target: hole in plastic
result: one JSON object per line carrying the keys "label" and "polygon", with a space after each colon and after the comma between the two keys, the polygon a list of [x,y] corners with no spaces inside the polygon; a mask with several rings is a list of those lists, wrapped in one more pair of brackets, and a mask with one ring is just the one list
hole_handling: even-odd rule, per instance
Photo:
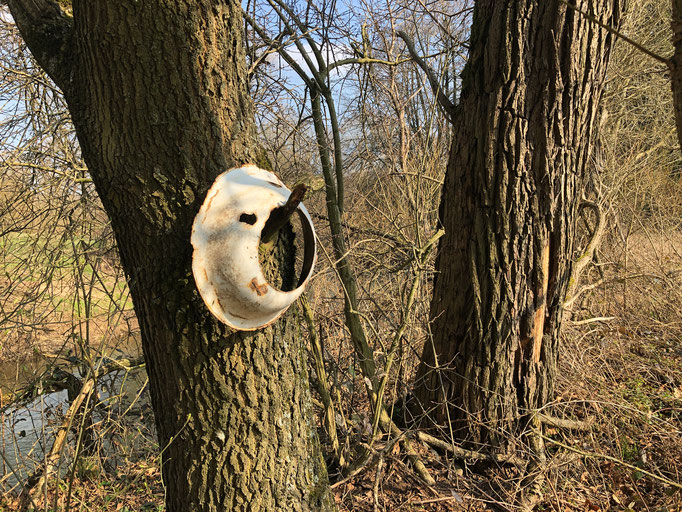
{"label": "hole in plastic", "polygon": [[257,216],[254,214],[242,213],[239,218],[239,221],[250,225],[254,225],[255,224],[257,220]]}

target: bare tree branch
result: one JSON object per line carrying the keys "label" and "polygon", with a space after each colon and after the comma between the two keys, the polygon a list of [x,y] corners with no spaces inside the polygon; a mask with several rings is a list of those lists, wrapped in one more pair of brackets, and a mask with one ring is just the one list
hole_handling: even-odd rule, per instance
{"label": "bare tree branch", "polygon": [[443,87],[434,72],[418,54],[415,48],[414,43],[410,37],[404,31],[400,30],[395,33],[405,42],[405,43],[412,58],[415,62],[426,74],[432,89],[439,103],[444,110],[449,121],[453,119],[456,107],[455,106],[443,91]]}
{"label": "bare tree branch", "polygon": [[595,252],[601,241],[605,228],[605,217],[599,204],[592,201],[583,201],[580,205],[580,210],[588,209],[592,210],[595,216],[595,226],[590,238],[585,249],[579,258],[575,262],[569,278],[569,282],[564,307],[568,309],[582,292],[578,288],[581,275],[585,269],[593,260]]}

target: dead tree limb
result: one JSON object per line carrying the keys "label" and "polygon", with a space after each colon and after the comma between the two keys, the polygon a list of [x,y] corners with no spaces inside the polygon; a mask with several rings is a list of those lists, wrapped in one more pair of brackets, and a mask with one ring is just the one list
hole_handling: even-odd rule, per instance
{"label": "dead tree limb", "polygon": [[55,469],[61,457],[64,446],[66,444],[67,436],[81,407],[89,398],[95,390],[95,378],[91,377],[85,381],[79,394],[72,402],[60,427],[50,450],[46,458],[46,462],[45,467],[41,470],[37,471],[29,477],[25,485],[19,498],[19,509],[23,511],[26,510],[30,503],[37,499],[43,491],[49,477]]}
{"label": "dead tree limb", "polygon": [[399,30],[396,33],[405,43],[410,55],[416,64],[423,70],[436,97],[439,104],[443,109],[449,122],[452,122],[455,114],[456,107],[444,92],[443,87],[432,68],[422,59],[416,51],[413,40],[403,31]]}
{"label": "dead tree limb", "polygon": [[499,463],[510,464],[518,466],[523,466],[526,461],[514,455],[496,454],[488,454],[459,447],[421,431],[417,431],[416,435],[416,439],[433,447],[447,451],[457,458],[465,460],[482,461],[490,461]]}
{"label": "dead tree limb", "polygon": [[593,260],[595,252],[601,242],[605,229],[605,217],[599,204],[592,201],[582,201],[579,208],[582,210],[587,209],[592,210],[596,218],[595,226],[589,241],[585,249],[578,259],[574,263],[569,280],[564,308],[568,309],[572,305],[582,292],[578,287],[582,273]]}

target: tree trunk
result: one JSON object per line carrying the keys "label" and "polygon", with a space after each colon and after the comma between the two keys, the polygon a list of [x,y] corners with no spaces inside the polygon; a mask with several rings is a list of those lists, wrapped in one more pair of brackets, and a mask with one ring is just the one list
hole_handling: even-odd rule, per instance
{"label": "tree trunk", "polygon": [[672,91],[678,141],[682,149],[682,0],[672,0],[672,30],[673,34],[672,39],[674,50],[673,54],[668,61],[668,65],[670,73]]}
{"label": "tree trunk", "polygon": [[[161,450],[167,511],[297,511],[334,509],[310,408],[306,362],[299,342],[298,317],[292,312],[271,327],[251,333],[233,332],[212,317],[199,297],[191,272],[190,227],[209,187],[220,172],[239,164],[255,160],[255,133],[247,87],[240,3],[203,0],[121,0],[114,2],[73,1],[73,19],[51,0],[12,1],[9,6],[33,54],[65,92],[85,160],[113,227],[141,329]],[[280,285],[295,281],[290,236],[272,260]]]}
{"label": "tree trunk", "polygon": [[[463,74],[463,89],[454,120],[454,136],[440,205],[440,221],[447,231],[440,243],[431,313],[433,320],[433,344],[427,341],[415,382],[415,397],[420,409],[436,425],[451,425],[458,435],[474,443],[508,448],[528,422],[529,413],[545,405],[551,397],[556,368],[561,317],[574,244],[577,207],[596,132],[598,104],[601,97],[613,36],[557,0],[506,2],[480,0],[475,3],[469,60]],[[617,26],[621,9],[619,0],[583,0],[576,3],[610,26]]]}

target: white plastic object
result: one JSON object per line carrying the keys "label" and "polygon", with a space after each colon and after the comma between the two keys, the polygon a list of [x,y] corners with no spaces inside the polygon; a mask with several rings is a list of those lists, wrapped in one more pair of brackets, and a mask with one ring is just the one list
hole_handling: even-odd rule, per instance
{"label": "white plastic object", "polygon": [[312,219],[302,203],[298,208],[304,238],[304,254],[301,274],[296,288],[290,291],[279,290],[266,281],[260,266],[258,253],[261,232],[273,209],[285,204],[291,192],[275,175],[254,165],[245,165],[220,174],[210,189],[193,223],[191,242],[194,249],[192,267],[196,284],[202,298],[211,312],[221,321],[236,330],[255,330],[266,326],[277,320],[301,294],[312,273],[316,258],[316,242]]}

